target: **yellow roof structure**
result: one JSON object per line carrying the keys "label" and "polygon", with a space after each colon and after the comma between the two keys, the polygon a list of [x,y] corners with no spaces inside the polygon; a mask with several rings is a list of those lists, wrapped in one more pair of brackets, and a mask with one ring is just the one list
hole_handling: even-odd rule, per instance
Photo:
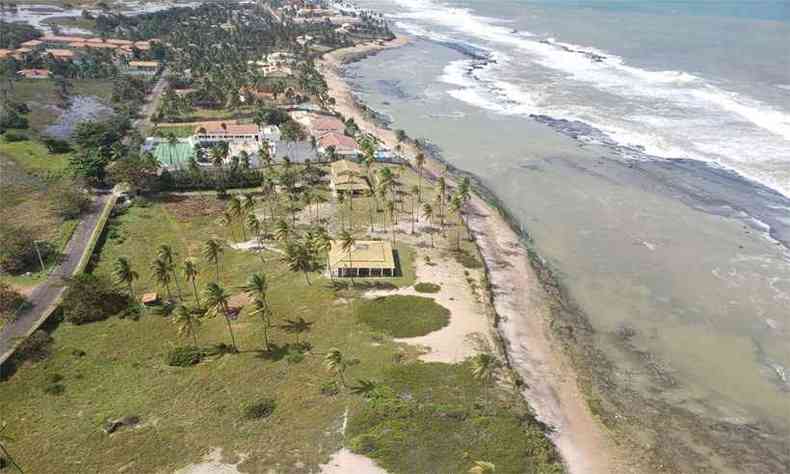
{"label": "yellow roof structure", "polygon": [[158,68],[160,63],[157,61],[129,61],[129,66],[132,67],[155,68]]}
{"label": "yellow roof structure", "polygon": [[352,249],[349,262],[349,252],[343,248],[341,241],[333,240],[331,243],[331,249],[329,253],[329,261],[333,270],[353,268],[362,269],[395,269],[395,264],[392,245],[387,241],[356,241]]}
{"label": "yellow roof structure", "polygon": [[331,178],[335,191],[363,191],[368,189],[364,176],[364,171],[358,164],[349,160],[341,160],[331,163]]}

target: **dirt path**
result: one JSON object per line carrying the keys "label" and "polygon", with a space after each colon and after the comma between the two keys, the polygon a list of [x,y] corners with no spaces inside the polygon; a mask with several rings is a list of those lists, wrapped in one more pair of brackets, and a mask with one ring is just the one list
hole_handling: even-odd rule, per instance
{"label": "dirt path", "polygon": [[[475,239],[490,272],[489,278],[493,289],[495,309],[501,320],[498,329],[515,368],[526,382],[525,396],[541,420],[556,428],[552,437],[571,473],[596,473],[607,474],[633,471],[623,460],[627,458],[619,451],[602,426],[593,417],[577,383],[574,371],[564,355],[553,343],[547,327],[548,314],[547,297],[530,263],[525,249],[521,244],[518,236],[500,214],[476,195],[470,203],[469,224],[475,235]],[[384,45],[369,44],[334,52],[324,57],[319,65],[330,89],[330,96],[334,98],[336,111],[347,117],[353,117],[362,131],[377,135],[392,149],[398,144],[394,131],[379,127],[365,115],[355,102],[348,84],[342,79],[342,64],[385,49],[405,45],[407,40],[399,38]],[[425,167],[429,175],[437,176],[445,172],[444,165],[434,160],[428,160]],[[412,163],[418,151],[413,145],[403,143],[403,152]],[[457,184],[450,178],[447,185],[453,186]]]}

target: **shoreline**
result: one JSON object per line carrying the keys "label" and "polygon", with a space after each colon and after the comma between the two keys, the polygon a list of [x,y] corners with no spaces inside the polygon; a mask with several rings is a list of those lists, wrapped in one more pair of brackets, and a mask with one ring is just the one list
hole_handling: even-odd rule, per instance
{"label": "shoreline", "polygon": [[[469,206],[467,224],[473,233],[476,245],[483,259],[491,287],[490,302],[496,315],[491,329],[501,345],[508,365],[524,379],[522,394],[539,419],[554,429],[550,435],[570,473],[601,473],[626,472],[623,462],[624,457],[602,425],[593,415],[577,380],[576,372],[566,354],[559,348],[563,345],[550,335],[550,297],[543,287],[520,236],[497,208],[483,199],[476,188]],[[325,54],[318,62],[320,71],[327,83],[330,97],[335,99],[333,110],[348,118],[352,117],[362,131],[372,133],[393,150],[398,143],[395,132],[376,123],[357,102],[342,74],[342,66],[387,49],[400,47],[409,43],[408,38],[400,36],[388,42],[367,43]],[[445,174],[449,167],[427,152],[425,168],[428,174],[434,177]],[[412,141],[401,143],[402,152],[411,164],[419,151]],[[450,188],[458,185],[454,175],[447,174],[447,181]]]}

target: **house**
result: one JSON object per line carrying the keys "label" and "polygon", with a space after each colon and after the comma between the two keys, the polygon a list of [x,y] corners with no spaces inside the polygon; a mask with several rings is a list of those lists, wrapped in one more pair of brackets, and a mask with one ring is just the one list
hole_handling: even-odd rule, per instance
{"label": "house", "polygon": [[336,196],[339,193],[358,195],[369,189],[364,170],[357,163],[347,160],[340,160],[332,163],[330,167],[330,188]]}
{"label": "house", "polygon": [[343,134],[345,130],[346,126],[340,119],[329,116],[317,116],[311,119],[309,127],[312,135],[319,137],[328,133],[333,132]]}
{"label": "house", "polygon": [[160,63],[157,61],[129,61],[125,73],[131,75],[136,75],[153,76],[159,71],[160,67]]}
{"label": "house", "polygon": [[44,43],[42,41],[34,39],[30,40],[21,43],[21,47],[34,48],[38,46],[40,46]]}
{"label": "house", "polygon": [[154,292],[150,292],[148,293],[144,293],[141,300],[142,304],[148,306],[154,305],[158,303],[159,301],[159,297],[158,293]]}
{"label": "house", "polygon": [[234,143],[237,142],[251,142],[260,143],[263,138],[263,134],[260,128],[255,124],[241,124],[228,122],[217,121],[213,122],[204,122],[196,126],[194,133],[193,140],[203,145],[208,145],[220,142]]}
{"label": "house", "polygon": [[382,241],[358,241],[349,249],[344,249],[341,241],[333,240],[329,254],[329,267],[333,276],[340,277],[394,277],[397,273],[393,249],[390,242]]}
{"label": "house", "polygon": [[29,79],[46,79],[50,77],[50,72],[46,69],[22,69],[18,71],[17,70],[17,74],[24,78]]}
{"label": "house", "polygon": [[359,155],[359,147],[354,139],[338,132],[329,132],[320,136],[317,142],[319,152],[323,154],[328,154],[331,146],[334,149],[335,155],[342,157],[353,158]]}
{"label": "house", "polygon": [[73,60],[76,56],[75,52],[68,49],[63,49],[58,48],[54,49],[49,49],[45,50],[45,54],[48,54],[52,56],[56,59],[65,61],[66,60]]}

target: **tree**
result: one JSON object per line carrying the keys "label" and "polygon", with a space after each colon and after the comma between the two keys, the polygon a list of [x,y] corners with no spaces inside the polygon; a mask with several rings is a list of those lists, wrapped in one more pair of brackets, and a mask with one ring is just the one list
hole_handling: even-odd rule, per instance
{"label": "tree", "polygon": [[196,260],[192,258],[188,258],[184,260],[183,270],[184,276],[187,281],[191,282],[196,303],[199,307],[201,305],[198,291],[197,289],[196,280],[199,274],[199,269]]}
{"label": "tree", "polygon": [[185,305],[181,305],[175,310],[173,321],[177,326],[178,334],[183,337],[192,337],[196,347],[198,344],[197,333],[201,322],[196,313],[192,309]]}
{"label": "tree", "polygon": [[246,212],[242,200],[239,196],[233,196],[228,202],[227,208],[226,210],[230,216],[239,221],[242,234],[242,240],[246,242],[246,233],[244,227],[244,216]]}
{"label": "tree", "polygon": [[275,225],[275,230],[274,234],[275,240],[279,241],[284,242],[288,244],[290,238],[291,232],[291,228],[287,221],[280,219]]}
{"label": "tree", "polygon": [[230,319],[229,308],[229,298],[225,289],[215,282],[211,282],[206,286],[204,297],[208,309],[207,316],[214,317],[221,314],[225,319],[231,340],[231,345],[234,351],[239,352],[237,347]]}
{"label": "tree", "polygon": [[421,194],[423,170],[425,162],[425,155],[422,153],[418,153],[415,159],[417,165],[418,173],[418,201],[422,203],[422,198]]}
{"label": "tree", "polygon": [[472,358],[471,362],[472,374],[474,378],[482,382],[486,390],[486,396],[488,396],[488,387],[494,380],[498,370],[501,366],[500,360],[494,355],[490,353],[480,353]]}
{"label": "tree", "polygon": [[459,227],[463,226],[463,222],[461,214],[462,210],[462,205],[461,198],[457,194],[452,197],[448,206],[449,212],[457,217],[458,221],[456,231],[456,250],[460,250],[460,240],[461,230]]}
{"label": "tree", "polygon": [[300,271],[304,274],[305,280],[308,286],[312,284],[309,278],[309,273],[316,270],[318,266],[314,248],[310,245],[310,241],[306,239],[304,241],[298,242],[291,242],[287,244],[283,260],[288,266],[290,270],[295,272]]}
{"label": "tree", "polygon": [[475,461],[473,465],[468,472],[470,474],[495,474],[496,470],[494,463],[483,461]]}
{"label": "tree", "polygon": [[272,312],[270,307],[262,301],[256,299],[253,303],[255,309],[249,314],[254,315],[259,315],[262,321],[264,329],[264,348],[268,351],[270,347],[269,334],[269,330],[271,326]]}
{"label": "tree", "polygon": [[224,250],[222,244],[218,241],[214,239],[210,239],[205,242],[202,253],[205,260],[209,263],[215,265],[216,273],[216,282],[219,282],[220,278],[220,264],[221,256]]}
{"label": "tree", "polygon": [[[433,211],[433,207],[428,203],[424,203],[422,207],[422,213],[424,218],[428,221],[429,225],[432,225],[433,221],[434,212]],[[434,245],[433,229],[429,228],[428,230],[430,235],[431,241],[431,246],[433,249]]]}
{"label": "tree", "polygon": [[133,281],[139,278],[139,274],[133,270],[129,261],[126,257],[118,257],[113,266],[113,277],[117,283],[127,285],[130,297],[136,301],[136,297],[133,286]]}
{"label": "tree", "polygon": [[286,320],[285,324],[280,327],[289,334],[294,334],[296,338],[296,345],[301,345],[300,338],[300,334],[309,332],[314,322],[309,322],[305,320],[301,316],[297,319],[293,320]]}
{"label": "tree", "polygon": [[324,359],[324,362],[327,370],[339,378],[342,385],[346,386],[344,375],[346,370],[348,367],[348,362],[340,350],[333,347],[327,353]]}
{"label": "tree", "polygon": [[169,300],[171,296],[169,286],[171,279],[171,266],[166,262],[160,258],[156,258],[151,264],[151,274],[158,285],[165,287],[168,298]]}
{"label": "tree", "polygon": [[22,473],[24,472],[22,468],[15,461],[9,452],[7,447],[7,443],[14,441],[14,438],[4,432],[7,430],[7,425],[4,421],[0,427],[0,455],[1,453],[0,459],[4,459],[6,461],[19,472]]}
{"label": "tree", "polygon": [[149,153],[143,153],[142,155],[132,154],[124,159],[112,162],[106,167],[106,171],[112,183],[116,184],[123,183],[128,183],[132,191],[145,191],[153,189],[156,185],[158,177],[159,164],[155,157]]}
{"label": "tree", "polygon": [[330,277],[333,281],[333,275],[330,258],[330,254],[332,247],[332,238],[324,227],[319,227],[314,233],[312,239],[313,239],[312,246],[318,251],[324,251],[326,258],[326,262]]}
{"label": "tree", "polygon": [[417,220],[418,216],[415,214],[417,198],[419,191],[416,185],[410,188],[410,192],[411,216],[411,234],[414,234],[415,230],[415,224]]}
{"label": "tree", "polygon": [[340,235],[340,239],[341,247],[347,253],[348,259],[348,266],[350,273],[352,285],[354,285],[353,270],[352,254],[356,241],[352,234],[347,231],[343,231]]}
{"label": "tree", "polygon": [[267,351],[269,347],[269,329],[271,322],[271,310],[269,306],[267,298],[268,292],[268,285],[266,277],[263,273],[253,273],[248,279],[246,284],[243,289],[247,295],[253,298],[255,310],[250,314],[256,314],[260,316],[264,325],[264,344]]}
{"label": "tree", "polygon": [[176,266],[174,261],[175,253],[170,245],[163,244],[158,248],[158,252],[157,254],[158,258],[166,263],[171,273],[174,282],[177,288],[178,295],[180,300],[183,300],[183,297],[177,275]]}

